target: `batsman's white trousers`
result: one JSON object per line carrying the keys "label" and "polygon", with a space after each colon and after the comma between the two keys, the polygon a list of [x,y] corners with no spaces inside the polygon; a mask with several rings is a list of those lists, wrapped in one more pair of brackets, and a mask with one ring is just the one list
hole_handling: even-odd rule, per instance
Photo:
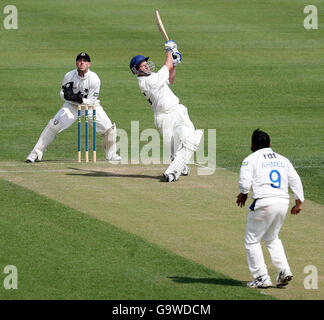
{"label": "batsman's white trousers", "polygon": [[154,116],[155,125],[163,137],[163,142],[169,151],[172,157],[176,152],[181,141],[183,141],[189,136],[193,136],[195,129],[193,124],[189,117],[187,108],[183,105],[180,104],[175,107],[173,111],[166,113],[155,113]]}
{"label": "batsman's white trousers", "polygon": [[267,267],[265,263],[260,241],[263,239],[268,250],[272,261],[278,272],[285,269],[291,271],[285,254],[283,245],[281,241],[278,237],[279,232],[283,224],[289,205],[289,199],[274,197],[270,197],[268,198],[260,199],[256,200],[254,208],[252,203],[247,219],[245,237],[245,244],[248,266],[253,278],[268,274]]}
{"label": "batsman's white trousers", "polygon": [[[52,141],[54,140],[57,134],[70,127],[78,118],[78,107],[67,102],[65,102],[61,109],[57,113],[49,122],[41,134],[31,154],[36,154],[39,160],[41,160],[44,152]],[[104,110],[99,104],[96,108],[96,132],[100,134],[104,134],[108,129],[112,127],[112,123],[110,119]],[[92,113],[92,109],[89,108],[88,118],[90,125],[93,125]],[[82,110],[82,116],[84,116],[84,110]]]}

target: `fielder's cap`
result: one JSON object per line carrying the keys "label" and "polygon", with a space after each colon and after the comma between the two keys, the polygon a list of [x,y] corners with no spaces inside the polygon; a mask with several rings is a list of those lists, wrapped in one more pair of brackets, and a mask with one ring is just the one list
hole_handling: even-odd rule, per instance
{"label": "fielder's cap", "polygon": [[76,60],[77,61],[82,58],[86,59],[88,62],[91,62],[91,60],[88,54],[84,52],[81,52],[81,53],[77,55]]}

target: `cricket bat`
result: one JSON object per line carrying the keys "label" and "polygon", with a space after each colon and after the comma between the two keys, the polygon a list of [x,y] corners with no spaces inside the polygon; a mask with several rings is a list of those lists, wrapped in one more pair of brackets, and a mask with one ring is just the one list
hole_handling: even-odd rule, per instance
{"label": "cricket bat", "polygon": [[161,33],[165,40],[166,41],[170,40],[169,39],[169,38],[164,27],[163,23],[158,10],[156,10],[156,22],[159,29]]}

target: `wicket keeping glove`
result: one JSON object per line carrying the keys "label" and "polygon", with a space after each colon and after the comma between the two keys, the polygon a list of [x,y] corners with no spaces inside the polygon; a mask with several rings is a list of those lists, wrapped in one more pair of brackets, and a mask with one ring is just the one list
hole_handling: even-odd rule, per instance
{"label": "wicket keeping glove", "polygon": [[67,100],[79,103],[80,105],[83,101],[83,96],[80,91],[76,94],[74,94],[74,93],[68,96],[66,99]]}
{"label": "wicket keeping glove", "polygon": [[166,42],[165,43],[165,52],[171,52],[178,47],[177,46],[177,45],[174,40],[170,40]]}
{"label": "wicket keeping glove", "polygon": [[181,63],[182,61],[182,54],[178,51],[173,51],[172,54],[173,61],[173,65],[174,67]]}
{"label": "wicket keeping glove", "polygon": [[64,95],[64,99],[70,101],[76,102],[78,103],[82,103],[83,101],[83,96],[79,90],[79,92],[75,94],[73,91],[73,82],[68,82],[68,83],[62,86],[63,91]]}
{"label": "wicket keeping glove", "polygon": [[70,82],[66,83],[66,84],[62,86],[62,91],[63,89],[64,94],[69,93],[73,93],[73,82]]}

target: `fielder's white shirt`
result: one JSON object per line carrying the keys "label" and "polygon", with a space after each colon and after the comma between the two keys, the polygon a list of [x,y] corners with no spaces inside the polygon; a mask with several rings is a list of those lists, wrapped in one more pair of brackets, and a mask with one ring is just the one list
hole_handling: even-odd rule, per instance
{"label": "fielder's white shirt", "polygon": [[[96,106],[100,105],[100,101],[97,99],[99,95],[100,87],[101,82],[99,78],[96,73],[89,70],[84,76],[85,77],[80,77],[78,73],[77,68],[65,74],[62,84],[63,85],[69,82],[73,82],[73,92],[76,93],[79,91],[85,96],[83,99],[83,104],[88,105],[96,105]],[[60,95],[64,101],[64,93],[61,88]],[[73,105],[77,105],[79,103],[71,101],[66,101]]]}
{"label": "fielder's white shirt", "polygon": [[239,185],[240,193],[247,194],[252,186],[253,193],[252,196],[253,199],[259,199],[269,197],[280,197],[289,199],[288,186],[290,187],[294,194],[296,199],[304,201],[304,196],[302,183],[300,178],[290,161],[283,156],[275,152],[270,148],[263,148],[254,152],[243,160],[240,171]]}
{"label": "fielder's white shirt", "polygon": [[145,96],[148,101],[151,105],[154,112],[157,113],[167,113],[171,111],[175,105],[179,105],[179,99],[172,91],[169,87],[169,68],[165,65],[156,73],[152,73],[148,76],[139,76],[138,79],[139,86],[141,91]]}

